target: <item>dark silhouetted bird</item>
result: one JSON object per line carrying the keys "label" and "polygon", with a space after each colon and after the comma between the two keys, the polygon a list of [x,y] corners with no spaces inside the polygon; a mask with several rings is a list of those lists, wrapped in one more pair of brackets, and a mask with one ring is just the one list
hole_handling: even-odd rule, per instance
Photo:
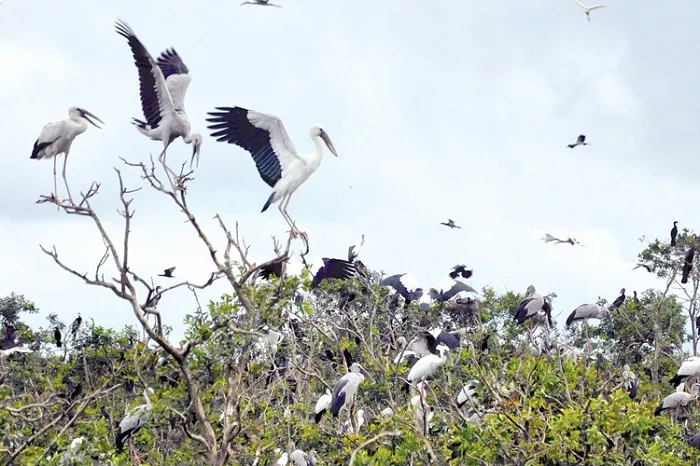
{"label": "dark silhouetted bird", "polygon": [[452,279],[456,279],[461,273],[462,278],[468,279],[473,275],[473,271],[466,268],[466,265],[456,265],[453,269],[449,274]]}
{"label": "dark silhouetted bird", "polygon": [[677,225],[678,221],[674,221],[673,223],[673,227],[670,232],[671,241],[670,242],[671,246],[676,246],[676,239],[678,234],[678,230]]}
{"label": "dark silhouetted bird", "polygon": [[693,241],[693,244],[689,249],[686,254],[684,259],[684,263],[682,269],[682,275],[681,284],[687,284],[690,273],[692,270],[695,251],[695,244]]}
{"label": "dark silhouetted bird", "polygon": [[652,273],[652,271],[651,267],[645,264],[639,263],[637,263],[635,267],[631,270],[635,270],[642,267],[646,269],[649,273]]}
{"label": "dark silhouetted bird", "polygon": [[455,224],[455,223],[452,219],[448,219],[448,222],[440,222],[441,225],[444,225],[448,227],[453,229],[456,228],[461,229],[461,227]]}
{"label": "dark silhouetted bird", "polygon": [[61,333],[58,327],[55,327],[53,333],[54,339],[56,346],[60,348],[62,345],[61,339],[62,337]]}
{"label": "dark silhouetted bird", "polygon": [[589,145],[589,143],[585,142],[586,138],[586,136],[582,134],[578,136],[576,143],[567,145],[569,148],[573,148],[579,145]]}
{"label": "dark silhouetted bird", "polygon": [[620,290],[620,294],[613,302],[609,307],[611,310],[619,308],[624,303],[626,298],[625,293],[625,288],[624,288]]}
{"label": "dark silhouetted bird", "polygon": [[80,314],[81,313],[78,313],[78,317],[75,319],[71,325],[70,330],[70,335],[74,337],[80,326],[82,322],[82,318]]}
{"label": "dark silhouetted bird", "polygon": [[176,278],[172,275],[176,267],[171,267],[166,269],[165,269],[163,274],[159,274],[158,276],[160,276],[170,278]]}

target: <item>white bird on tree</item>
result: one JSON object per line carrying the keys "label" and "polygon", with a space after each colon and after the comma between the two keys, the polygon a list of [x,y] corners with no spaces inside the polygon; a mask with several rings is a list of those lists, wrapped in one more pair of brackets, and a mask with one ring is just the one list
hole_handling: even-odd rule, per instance
{"label": "white bird on tree", "polygon": [[214,132],[210,134],[219,141],[237,145],[250,153],[255,162],[260,176],[273,190],[261,212],[265,212],[271,205],[281,200],[279,209],[291,229],[292,234],[307,237],[306,233],[297,229],[287,210],[292,195],[320,166],[323,154],[322,140],[331,152],[337,157],[336,149],[325,130],[317,125],[312,126],[309,133],[316,149],[311,155],[303,156],[299,154],[290,139],[282,122],[278,117],[239,107],[217,107],[215,112],[207,112],[211,117],[206,120],[212,124],[207,127]]}
{"label": "white bird on tree", "polygon": [[133,445],[133,437],[146,423],[149,419],[152,410],[152,406],[149,394],[154,394],[154,390],[148,386],[144,391],[143,396],[145,397],[146,403],[138,406],[129,411],[119,424],[119,429],[116,436],[115,442],[117,451],[122,451],[124,440],[128,439],[130,448],[130,452],[132,459],[138,461],[139,459],[135,452]]}
{"label": "white bird on tree", "polygon": [[[190,134],[191,126],[184,107],[184,98],[191,80],[188,68],[174,49],[167,49],[161,54],[156,62],[134,33],[128,24],[122,21],[116,21],[116,32],[127,39],[133,55],[139,76],[141,103],[145,121],[133,118],[133,122],[139,131],[153,140],[162,141],[164,146],[159,158],[166,170],[165,156],[168,146],[180,136],[186,144],[192,144],[193,150],[190,167],[196,158],[198,166],[200,149],[203,139],[201,134]],[[173,170],[167,169],[174,176]]]}
{"label": "white bird on tree", "polygon": [[68,195],[70,204],[74,204],[70,191],[66,177],[66,169],[67,159],[72,143],[76,137],[86,131],[88,122],[96,127],[101,129],[92,119],[104,124],[97,116],[80,107],[75,106],[69,108],[69,118],[68,119],[50,123],[44,126],[37,140],[35,141],[30,159],[36,159],[53,158],[54,193],[53,194],[56,204],[60,204],[57,193],[56,162],[56,157],[60,154],[64,155],[62,175]]}

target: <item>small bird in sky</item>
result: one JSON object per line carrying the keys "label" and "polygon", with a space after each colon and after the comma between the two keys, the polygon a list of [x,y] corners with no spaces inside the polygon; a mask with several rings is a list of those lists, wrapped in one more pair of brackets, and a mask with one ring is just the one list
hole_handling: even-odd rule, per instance
{"label": "small bird in sky", "polygon": [[450,219],[448,219],[448,222],[440,222],[441,225],[445,225],[446,226],[453,229],[456,228],[461,229],[461,227],[455,224],[454,220]]}
{"label": "small bird in sky", "polygon": [[631,270],[635,270],[641,267],[645,268],[650,274],[652,271],[651,267],[645,264],[641,263],[637,263],[635,267]]}
{"label": "small bird in sky", "polygon": [[590,145],[589,143],[585,142],[586,138],[586,136],[582,134],[578,136],[576,143],[573,144],[569,144],[568,147],[573,149],[575,147],[579,145]]}
{"label": "small bird in sky", "polygon": [[577,0],[572,0],[581,7],[584,11],[587,17],[587,19],[590,23],[590,12],[604,7],[607,5],[605,4],[600,4],[589,7],[585,5]]}
{"label": "small bird in sky", "polygon": [[546,233],[544,238],[541,239],[546,243],[553,242],[555,242],[555,244],[568,243],[572,245],[576,245],[577,244],[583,247],[587,247],[586,246],[582,244],[577,240],[575,238],[569,237],[568,239],[564,240],[561,239],[553,236],[553,235]]}
{"label": "small bird in sky", "polygon": [[269,0],[253,0],[252,2],[250,1],[245,1],[240,5],[244,5],[248,4],[250,5],[267,6],[281,7],[281,5],[277,5],[275,4],[269,3]]}
{"label": "small bird in sky", "polygon": [[163,274],[159,274],[158,276],[160,276],[170,278],[175,278],[172,274],[176,267],[172,267],[165,269]]}

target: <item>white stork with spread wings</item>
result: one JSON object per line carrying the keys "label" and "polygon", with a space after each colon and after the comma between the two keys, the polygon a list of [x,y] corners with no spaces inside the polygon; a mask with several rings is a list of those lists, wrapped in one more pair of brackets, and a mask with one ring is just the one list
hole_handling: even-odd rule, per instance
{"label": "white stork with spread wings", "polygon": [[297,229],[287,210],[292,195],[316,170],[322,161],[323,151],[321,140],[337,158],[336,149],[325,130],[317,125],[312,126],[309,133],[316,149],[311,155],[305,156],[298,153],[288,135],[282,122],[278,117],[239,107],[217,107],[215,112],[207,112],[211,117],[206,120],[212,124],[207,127],[214,132],[210,134],[219,141],[237,145],[250,153],[255,162],[260,176],[273,190],[261,212],[265,211],[273,204],[282,200],[278,208],[291,228],[292,235],[299,234],[306,237],[305,233]]}
{"label": "white stork with spread wings", "polygon": [[153,140],[163,141],[164,148],[158,159],[165,165],[165,156],[168,145],[181,136],[184,142],[193,146],[191,166],[196,157],[198,165],[200,148],[203,139],[200,134],[190,134],[191,127],[184,106],[185,94],[191,81],[189,70],[175,50],[167,49],[161,54],[156,62],[127,23],[118,20],[115,27],[118,34],[126,38],[132,51],[139,76],[141,104],[146,122],[133,117],[133,122],[139,131]]}

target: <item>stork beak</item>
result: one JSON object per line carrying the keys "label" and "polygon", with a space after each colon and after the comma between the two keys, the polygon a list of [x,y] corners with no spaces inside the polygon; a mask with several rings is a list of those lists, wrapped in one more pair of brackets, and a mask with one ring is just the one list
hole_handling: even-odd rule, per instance
{"label": "stork beak", "polygon": [[99,127],[95,122],[93,122],[91,118],[93,118],[103,124],[105,123],[96,116],[90,112],[86,110],[82,109],[84,110],[81,110],[81,114],[89,123],[98,128],[101,129],[100,125]]}
{"label": "stork beak", "polygon": [[199,163],[200,145],[198,144],[193,144],[193,151],[191,160],[190,165],[190,169],[192,169],[193,161],[194,163],[196,158],[196,167],[198,167]]}
{"label": "stork beak", "polygon": [[363,373],[367,378],[373,382],[374,382],[374,380],[372,376],[370,374],[366,369],[363,368],[361,369]]}
{"label": "stork beak", "polygon": [[331,140],[325,130],[321,130],[320,136],[323,140],[332,154],[338,157],[336,150]]}

